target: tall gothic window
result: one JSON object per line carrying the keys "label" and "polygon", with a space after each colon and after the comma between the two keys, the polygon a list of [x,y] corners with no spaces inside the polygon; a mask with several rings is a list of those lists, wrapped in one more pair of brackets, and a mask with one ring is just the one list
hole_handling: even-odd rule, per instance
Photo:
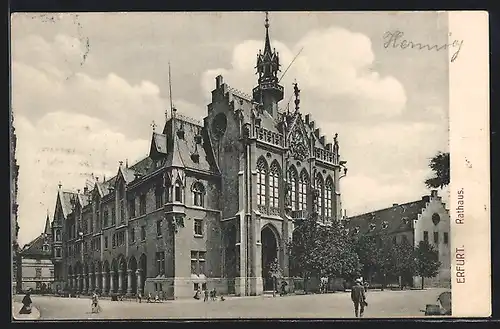
{"label": "tall gothic window", "polygon": [[316,188],[318,192],[317,202],[318,210],[317,208],[318,214],[322,217],[326,216],[324,210],[323,205],[324,192],[323,185],[323,180],[320,174],[318,174],[316,178]]}
{"label": "tall gothic window", "polygon": [[332,211],[333,207],[332,206],[333,186],[333,182],[331,178],[332,177],[328,177],[326,181],[325,188],[325,198],[324,196],[325,204],[325,213],[327,218],[332,218]]}
{"label": "tall gothic window", "polygon": [[273,208],[279,208],[279,183],[280,171],[279,167],[277,163],[273,163],[271,166],[270,171],[270,178],[269,182],[270,188],[270,207]]}
{"label": "tall gothic window", "polygon": [[290,175],[291,193],[291,203],[292,211],[298,210],[297,209],[297,172],[293,167],[290,171]]}
{"label": "tall gothic window", "polygon": [[304,170],[303,170],[300,175],[298,187],[299,187],[299,192],[298,190],[299,196],[298,205],[299,210],[306,210],[307,208],[307,186],[309,182],[308,173]]}
{"label": "tall gothic window", "polygon": [[267,165],[264,159],[260,158],[257,163],[257,199],[258,205],[265,206],[266,204],[266,183],[267,169]]}
{"label": "tall gothic window", "polygon": [[203,207],[204,205],[204,194],[205,190],[203,184],[200,182],[195,182],[192,187],[193,200],[193,204],[196,206]]}

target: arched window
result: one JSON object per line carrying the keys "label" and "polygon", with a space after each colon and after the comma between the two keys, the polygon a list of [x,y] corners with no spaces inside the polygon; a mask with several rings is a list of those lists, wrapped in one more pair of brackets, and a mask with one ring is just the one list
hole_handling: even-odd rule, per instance
{"label": "arched window", "polygon": [[182,183],[178,180],[177,180],[174,186],[175,193],[175,201],[178,202],[182,202],[183,198],[183,191]]}
{"label": "arched window", "polygon": [[307,186],[309,182],[308,173],[304,170],[303,170],[300,175],[298,187],[299,187],[298,191],[299,195],[298,202],[298,210],[306,210],[307,208]]}
{"label": "arched window", "polygon": [[325,210],[325,214],[327,218],[332,218],[332,211],[333,207],[332,206],[333,186],[333,182],[331,178],[332,177],[328,177],[326,181],[324,195]]}
{"label": "arched window", "polygon": [[267,169],[267,165],[264,159],[260,158],[257,163],[257,199],[258,205],[263,206],[267,205],[266,204],[266,183]]}
{"label": "arched window", "polygon": [[317,204],[318,210],[317,208],[318,214],[322,217],[326,216],[325,215],[323,204],[324,193],[323,180],[322,176],[319,173],[316,178],[316,183],[315,181],[317,192],[318,190]]}
{"label": "arched window", "polygon": [[61,241],[61,233],[59,229],[57,229],[56,232],[56,241]]}
{"label": "arched window", "polygon": [[279,187],[280,169],[277,163],[273,163],[271,166],[270,171],[270,178],[269,182],[270,190],[270,207],[275,209],[279,208]]}
{"label": "arched window", "polygon": [[292,167],[290,170],[289,176],[290,180],[291,188],[291,203],[292,211],[298,210],[297,209],[297,187],[298,175],[296,170]]}
{"label": "arched window", "polygon": [[193,201],[194,206],[204,207],[204,194],[205,190],[203,184],[200,182],[195,182],[192,187]]}

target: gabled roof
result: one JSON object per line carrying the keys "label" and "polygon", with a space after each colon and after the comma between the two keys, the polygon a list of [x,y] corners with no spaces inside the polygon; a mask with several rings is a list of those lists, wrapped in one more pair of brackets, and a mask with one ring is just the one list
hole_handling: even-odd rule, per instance
{"label": "gabled roof", "polygon": [[51,256],[50,247],[49,247],[47,251],[43,251],[43,245],[46,244],[50,246],[50,245],[50,241],[46,240],[46,236],[42,233],[28,244],[24,246],[20,253],[22,257],[23,256],[27,257],[31,256],[44,257],[50,258]]}
{"label": "gabled roof", "polygon": [[[430,198],[427,196],[419,200],[403,204],[395,205],[391,207],[379,210],[348,218],[347,223],[348,227],[352,229],[358,227],[361,234],[369,234],[384,233],[388,234],[395,233],[411,229],[412,221],[418,219],[418,215],[422,212]],[[373,224],[374,229],[372,231],[369,227]]]}

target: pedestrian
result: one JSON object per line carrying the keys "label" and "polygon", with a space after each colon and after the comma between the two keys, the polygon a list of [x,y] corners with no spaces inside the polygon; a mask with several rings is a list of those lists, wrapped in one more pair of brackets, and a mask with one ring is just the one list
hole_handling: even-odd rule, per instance
{"label": "pedestrian", "polygon": [[286,288],[288,284],[285,280],[282,280],[281,285],[281,291],[280,295],[283,296],[287,294],[286,289]]}
{"label": "pedestrian", "polygon": [[31,314],[31,307],[32,301],[30,296],[31,292],[31,289],[28,289],[28,290],[22,301],[23,306],[19,312],[19,314]]}
{"label": "pedestrian", "polygon": [[137,299],[138,303],[141,303],[142,301],[142,296],[140,292],[137,294]]}
{"label": "pedestrian", "polygon": [[204,293],[204,302],[207,302],[209,299],[209,292],[207,288],[205,288]]}
{"label": "pedestrian", "polygon": [[216,301],[217,297],[217,293],[215,287],[211,292],[211,297],[212,301]]}
{"label": "pedestrian", "polygon": [[151,303],[152,301],[152,295],[150,291],[147,298],[147,303]]}
{"label": "pedestrian", "polygon": [[364,308],[368,305],[366,302],[365,288],[362,283],[362,280],[363,279],[359,278],[355,280],[355,284],[352,286],[351,291],[351,299],[354,305],[355,315],[357,317],[363,317],[364,312]]}
{"label": "pedestrian", "polygon": [[99,313],[100,309],[97,292],[97,289],[93,294],[91,300],[92,300],[91,307],[91,312],[94,313]]}

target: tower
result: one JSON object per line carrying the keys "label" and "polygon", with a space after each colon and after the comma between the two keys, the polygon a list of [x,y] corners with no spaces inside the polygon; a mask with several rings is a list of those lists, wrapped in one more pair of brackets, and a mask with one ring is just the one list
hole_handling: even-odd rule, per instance
{"label": "tower", "polygon": [[279,85],[279,80],[277,75],[280,70],[279,55],[276,51],[271,49],[271,46],[269,34],[269,24],[268,13],[266,13],[265,27],[266,31],[264,51],[263,54],[260,49],[257,57],[256,74],[258,74],[258,82],[257,86],[253,88],[253,100],[259,103],[263,106],[264,110],[274,117],[277,115],[278,107],[278,102],[282,100],[284,95],[284,90],[283,86]]}

